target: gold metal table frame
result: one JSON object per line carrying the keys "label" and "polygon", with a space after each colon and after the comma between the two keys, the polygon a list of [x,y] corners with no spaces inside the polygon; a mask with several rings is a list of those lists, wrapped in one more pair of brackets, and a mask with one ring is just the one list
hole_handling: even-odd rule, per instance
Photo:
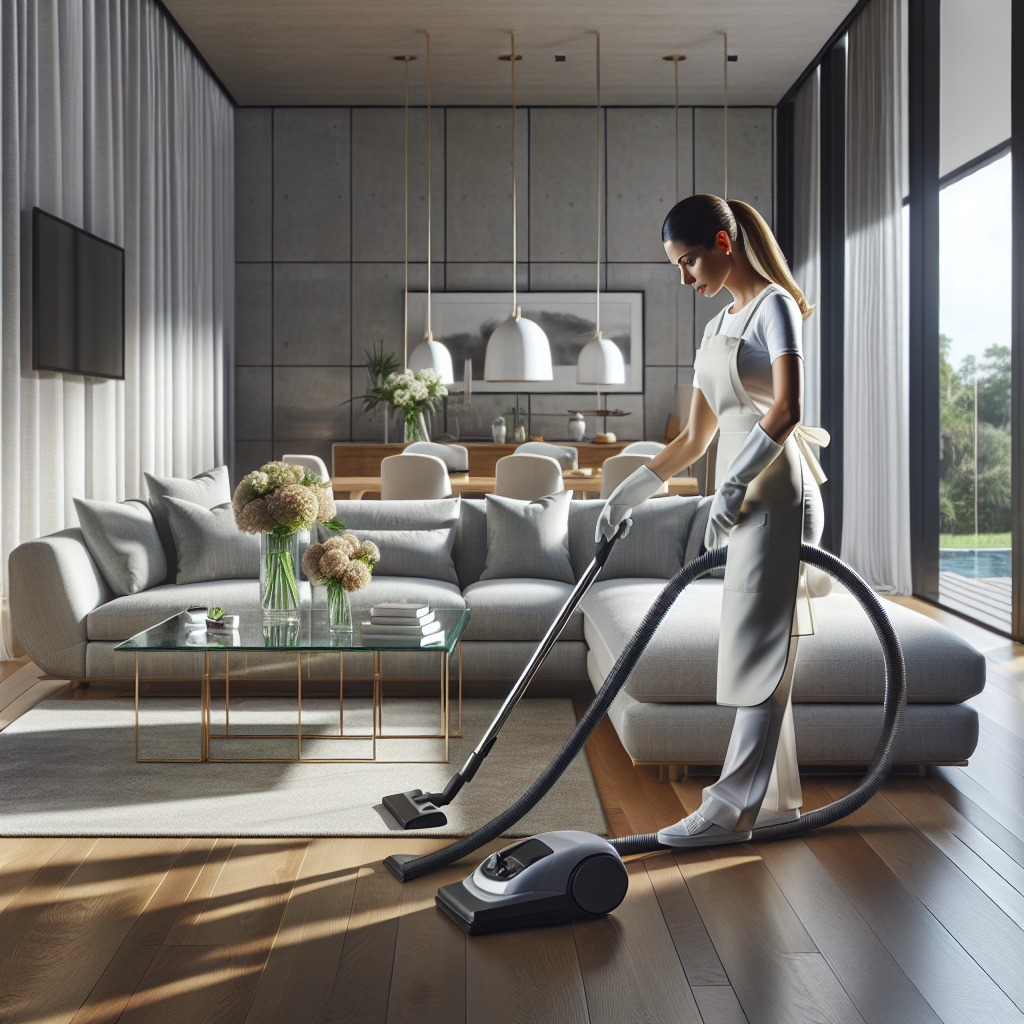
{"label": "gold metal table frame", "polygon": [[[223,733],[211,733],[212,702],[211,695],[210,650],[204,650],[204,665],[200,694],[200,758],[140,758],[139,753],[139,729],[140,693],[139,654],[160,652],[135,651],[135,762],[143,763],[412,763],[400,761],[382,761],[377,759],[377,740],[434,739],[444,740],[444,757],[415,763],[449,763],[449,739],[462,737],[462,643],[460,638],[456,644],[458,659],[457,701],[457,729],[450,731],[450,652],[446,649],[441,649],[440,694],[440,727],[437,733],[384,733],[383,651],[373,651],[372,724],[370,733],[344,733],[344,650],[339,649],[338,700],[339,734],[304,734],[302,730],[302,655],[329,653],[334,651],[297,651],[297,728],[295,733],[257,734],[230,732],[230,651],[225,649],[225,723]],[[296,740],[296,756],[292,758],[219,758],[210,756],[210,740],[274,740]],[[371,756],[364,758],[315,758],[302,756],[302,740],[356,741],[371,744]],[[354,647],[349,653],[369,653]],[[321,681],[325,677],[312,677],[307,673],[307,679]]]}

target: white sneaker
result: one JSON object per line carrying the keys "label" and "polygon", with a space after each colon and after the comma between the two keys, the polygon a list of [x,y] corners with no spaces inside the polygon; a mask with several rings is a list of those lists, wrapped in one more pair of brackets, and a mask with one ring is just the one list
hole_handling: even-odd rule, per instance
{"label": "white sneaker", "polygon": [[658,841],[663,845],[675,848],[694,848],[744,842],[751,838],[752,832],[734,832],[706,819],[698,809],[674,825],[659,831],[657,835]]}

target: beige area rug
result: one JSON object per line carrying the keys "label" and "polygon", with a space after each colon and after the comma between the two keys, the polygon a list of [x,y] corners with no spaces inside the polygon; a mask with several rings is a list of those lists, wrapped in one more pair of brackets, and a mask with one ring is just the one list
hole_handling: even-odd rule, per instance
{"label": "beige area rug", "polygon": [[[369,836],[394,834],[375,807],[384,795],[416,788],[438,792],[464,762],[500,705],[498,700],[474,699],[463,702],[463,739],[451,739],[449,764],[410,763],[443,756],[443,741],[419,739],[378,740],[378,758],[404,760],[393,764],[196,763],[135,763],[134,704],[133,700],[44,700],[0,731],[0,836]],[[485,823],[521,795],[561,746],[577,722],[568,699],[527,699],[515,710],[483,768],[447,810],[449,825],[415,835],[466,835]],[[546,798],[507,835],[517,836],[555,829],[580,829],[606,835],[607,826],[585,753],[581,753]],[[196,757],[199,749],[199,704],[191,698],[150,698],[141,703],[140,757]],[[231,731],[266,734],[295,732],[296,701],[237,697],[231,704]],[[384,729],[389,732],[422,733],[439,728],[438,701],[395,698],[385,703]],[[213,757],[294,756],[295,740],[211,740]],[[338,732],[338,702],[313,698],[303,702],[303,733]],[[303,740],[304,757],[369,756],[369,741]],[[369,700],[347,700],[345,708],[345,731],[369,733]],[[223,729],[223,700],[213,705],[213,733]]]}

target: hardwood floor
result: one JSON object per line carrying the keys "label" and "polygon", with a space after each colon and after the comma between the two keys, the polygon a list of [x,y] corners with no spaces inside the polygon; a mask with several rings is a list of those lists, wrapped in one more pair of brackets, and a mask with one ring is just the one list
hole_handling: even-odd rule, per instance
{"label": "hardwood floor", "polygon": [[[982,719],[980,748],[966,768],[933,768],[928,778],[897,776],[861,811],[828,829],[793,840],[682,854],[663,853],[630,862],[630,889],[622,906],[607,920],[469,939],[432,905],[436,886],[461,878],[478,858],[401,887],[381,866],[388,853],[432,850],[443,843],[416,837],[352,839],[7,839],[0,841],[0,1022],[76,1022],[295,1024],[309,1022],[689,1022],[709,1024],[826,1022],[991,1024],[1024,1020],[1024,648],[917,600],[903,600],[952,627],[986,654],[990,684],[973,703]],[[659,784],[655,768],[635,768],[606,720],[586,749],[613,834],[653,831],[698,806],[704,778]],[[805,807],[822,806],[853,786],[851,778],[819,777],[804,779]]]}

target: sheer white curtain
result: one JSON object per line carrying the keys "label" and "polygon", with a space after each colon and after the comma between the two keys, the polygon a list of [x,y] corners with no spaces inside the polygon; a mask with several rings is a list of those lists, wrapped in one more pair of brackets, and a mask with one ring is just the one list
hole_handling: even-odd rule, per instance
{"label": "sheer white curtain", "polygon": [[[0,246],[3,260],[0,282],[0,600],[0,656],[9,657],[11,642],[7,602],[7,557],[18,542],[76,524],[73,497],[117,500],[144,495],[143,470],[185,476],[222,462],[229,447],[225,412],[233,355],[233,106],[152,0],[4,0],[0,6],[0,116]],[[31,370],[31,209],[36,205],[125,248],[126,380],[108,381]]]}
{"label": "sheer white curtain", "polygon": [[[811,306],[817,306],[820,300],[820,175],[819,72],[816,68],[794,98],[794,155],[793,274]],[[803,323],[802,342],[804,358],[804,395],[803,422],[809,425],[820,425],[820,314],[814,313]]]}
{"label": "sheer white curtain", "polygon": [[899,594],[911,593],[907,360],[902,311],[902,203],[901,0],[871,0],[849,32],[847,172],[847,261],[845,333],[844,515],[841,557],[855,567],[877,591]]}

